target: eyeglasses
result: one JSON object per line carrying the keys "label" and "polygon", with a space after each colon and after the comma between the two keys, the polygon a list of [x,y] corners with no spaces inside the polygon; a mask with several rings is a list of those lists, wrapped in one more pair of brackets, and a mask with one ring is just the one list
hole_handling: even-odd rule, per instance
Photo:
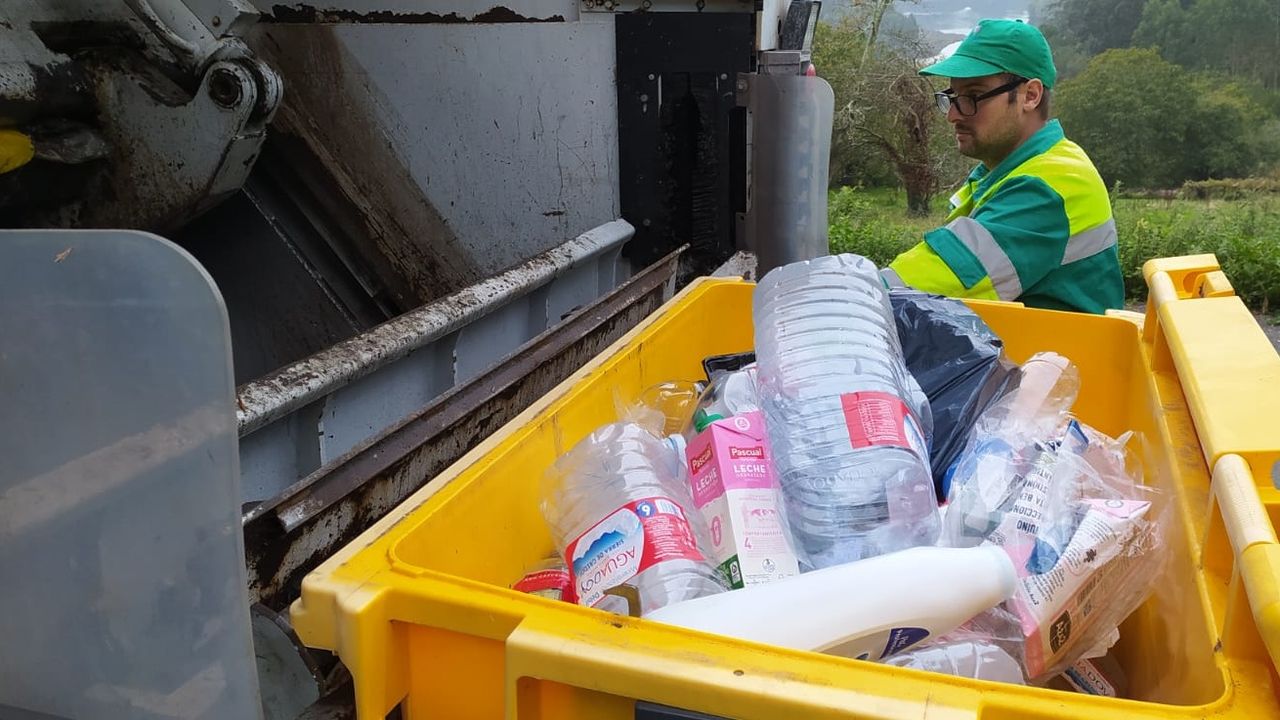
{"label": "eyeglasses", "polygon": [[958,95],[950,90],[935,93],[937,106],[942,113],[947,114],[952,106],[954,105],[961,116],[971,116],[977,113],[977,104],[982,101],[1008,92],[1027,82],[1028,78],[1018,78],[980,95]]}

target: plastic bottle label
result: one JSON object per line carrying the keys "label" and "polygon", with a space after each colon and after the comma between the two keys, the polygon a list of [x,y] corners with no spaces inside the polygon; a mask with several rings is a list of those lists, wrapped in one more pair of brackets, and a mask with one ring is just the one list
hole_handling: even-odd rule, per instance
{"label": "plastic bottle label", "polygon": [[905,403],[895,395],[883,392],[856,392],[841,395],[841,402],[852,446],[856,449],[878,446],[898,447],[912,451],[922,459],[928,456],[923,436]]}
{"label": "plastic bottle label", "polygon": [[532,572],[526,575],[514,585],[513,589],[523,593],[532,594],[558,600],[572,600],[570,575],[567,570],[560,568],[551,568]]}
{"label": "plastic bottle label", "polygon": [[928,637],[930,633],[927,629],[915,627],[899,627],[891,630],[880,659],[888,657],[904,650],[918,643]]}
{"label": "plastic bottle label", "polygon": [[587,606],[596,606],[606,597],[604,591],[622,584],[644,571],[660,563],[671,560],[703,561],[705,557],[699,552],[692,530],[682,508],[667,497],[652,497],[627,503],[606,517],[570,544],[566,550],[566,561],[578,603]]}
{"label": "plastic bottle label", "polygon": [[1063,675],[1067,682],[1079,692],[1108,697],[1117,697],[1117,689],[1091,661],[1086,659],[1079,661],[1066,670]]}

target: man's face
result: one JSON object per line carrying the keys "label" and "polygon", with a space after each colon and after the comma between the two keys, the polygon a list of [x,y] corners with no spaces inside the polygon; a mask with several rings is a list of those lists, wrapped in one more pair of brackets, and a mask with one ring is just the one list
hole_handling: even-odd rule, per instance
{"label": "man's face", "polygon": [[[962,115],[954,101],[947,115],[948,121],[952,124],[960,154],[979,160],[992,166],[1008,155],[1022,140],[1022,121],[1018,97],[1020,88],[1010,91],[978,102],[975,114],[968,116]],[[950,90],[956,95],[980,96],[1005,84],[1008,79],[1000,74],[977,78],[951,78]],[[1011,103],[1010,96],[1016,98]]]}

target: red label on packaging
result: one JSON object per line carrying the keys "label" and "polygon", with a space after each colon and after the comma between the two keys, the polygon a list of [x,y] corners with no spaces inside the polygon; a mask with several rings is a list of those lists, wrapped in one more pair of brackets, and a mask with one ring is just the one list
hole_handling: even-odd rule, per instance
{"label": "red label on packaging", "polygon": [[712,448],[709,444],[704,451],[695,457],[689,459],[690,466],[692,473],[699,473],[705,465],[712,459]]}
{"label": "red label on packaging", "polygon": [[900,398],[886,392],[858,392],[841,395],[841,402],[852,446],[857,449],[875,446],[893,446],[913,451],[922,458],[927,456],[923,439],[907,406]]}
{"label": "red label on packaging", "polygon": [[569,572],[565,569],[558,568],[535,571],[526,575],[512,587],[517,591],[560,600],[571,600],[570,588],[572,583]]}
{"label": "red label on packaging", "polygon": [[651,567],[665,561],[681,559],[699,561],[704,559],[698,549],[694,535],[682,508],[668,497],[652,497],[628,503],[599,522],[566,548],[566,561],[571,579],[571,587],[580,605],[593,606],[605,598],[604,591],[622,584]]}
{"label": "red label on packaging", "polygon": [[760,459],[764,457],[764,450],[762,446],[758,446],[742,448],[730,446],[729,451],[731,459],[749,458],[754,459]]}

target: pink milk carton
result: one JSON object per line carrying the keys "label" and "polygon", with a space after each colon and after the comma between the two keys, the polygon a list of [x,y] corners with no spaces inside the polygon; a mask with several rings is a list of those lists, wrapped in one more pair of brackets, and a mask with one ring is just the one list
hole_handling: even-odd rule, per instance
{"label": "pink milk carton", "polygon": [[799,570],[793,542],[785,522],[783,500],[773,466],[761,411],[756,410],[713,422],[689,443],[686,452],[695,504],[711,530],[711,557],[733,589],[762,584],[798,574]]}

